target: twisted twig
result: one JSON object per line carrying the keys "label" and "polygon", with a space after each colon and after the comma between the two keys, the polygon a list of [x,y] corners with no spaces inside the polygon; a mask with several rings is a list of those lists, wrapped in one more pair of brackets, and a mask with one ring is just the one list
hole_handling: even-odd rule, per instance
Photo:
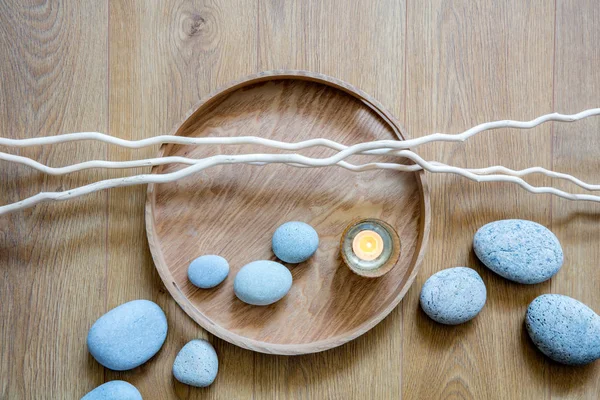
{"label": "twisted twig", "polygon": [[[436,141],[461,142],[483,131],[507,127],[529,129],[547,121],[574,121],[591,116],[600,114],[600,108],[587,110],[574,115],[548,114],[527,122],[507,120],[481,124],[460,134],[452,135],[438,133],[411,140],[401,141],[386,140],[363,143],[348,147],[328,139],[313,139],[296,143],[288,143],[254,137],[216,137],[194,138],[175,136],[161,136],[135,141],[129,141],[94,132],[88,132],[28,139],[14,139],[0,138],[0,145],[20,147],[59,143],[81,140],[95,140],[131,148],[139,148],[163,143],[188,144],[258,144],[285,150],[297,150],[315,146],[325,146],[339,151],[334,156],[323,158],[311,158],[296,154],[258,154],[227,156],[220,155],[198,160],[187,159],[183,157],[169,157],[154,159],[120,162],[90,161],[60,168],[52,168],[23,157],[1,153],[1,159],[22,163],[51,174],[62,174],[89,168],[123,168],[159,165],[175,162],[191,165],[176,172],[159,175],[147,174],[101,181],[67,191],[42,193],[16,203],[0,207],[0,215],[35,205],[41,202],[52,200],[57,201],[73,198],[108,188],[150,183],[165,183],[174,181],[215,165],[244,163],[253,164],[283,163],[301,167],[319,167],[337,165],[355,171],[362,171],[370,169],[390,169],[402,171],[413,171],[422,168],[433,173],[453,173],[478,182],[489,182],[494,181],[515,183],[533,193],[550,193],[566,199],[600,202],[600,196],[581,194],[573,194],[549,187],[534,187],[518,177],[531,173],[542,173],[549,176],[568,180],[589,190],[598,190],[600,186],[588,184],[572,176],[547,170],[539,167],[518,171],[499,166],[470,170],[446,165],[436,162],[427,162],[415,153],[404,149]],[[413,160],[417,165],[407,165],[388,163],[373,163],[361,165],[355,165],[345,162],[344,159],[355,154],[391,154]],[[481,175],[500,171],[509,175]]]}
{"label": "twisted twig", "polygon": [[[90,169],[100,168],[111,169],[121,169],[147,167],[171,164],[179,164],[194,165],[203,161],[205,159],[196,159],[177,156],[162,157],[128,161],[113,161],[95,160],[78,163],[62,167],[51,167],[26,157],[4,153],[0,152],[0,160],[8,161],[28,166],[39,171],[49,175],[58,176]],[[422,169],[419,165],[411,164],[411,165],[388,163],[372,163],[359,165],[355,165],[341,160],[337,165],[346,169],[359,172],[371,169],[394,169],[404,172],[411,172],[418,171]],[[310,167],[310,165],[295,163],[284,163],[295,167]],[[255,165],[265,165],[269,162],[248,162],[248,164]]]}
{"label": "twisted twig", "polygon": [[[206,145],[210,144],[227,145],[239,145],[248,144],[261,145],[282,150],[300,150],[311,147],[320,146],[328,147],[340,151],[349,147],[331,140],[322,138],[307,140],[295,143],[290,143],[250,136],[230,137],[207,137],[197,138],[178,136],[164,135],[138,140],[129,140],[113,137],[99,132],[82,132],[53,136],[23,139],[0,138],[0,146],[21,147],[55,144],[75,141],[90,140],[95,140],[124,147],[137,149],[166,143],[188,145]],[[484,131],[502,128],[510,128],[529,129],[549,121],[571,122],[592,116],[600,115],[600,108],[594,108],[570,115],[555,113],[544,115],[529,121],[502,120],[493,122],[483,123],[459,134],[452,134],[436,133],[418,138],[401,141],[393,140],[383,140],[371,142],[378,151],[368,154],[380,154],[385,153],[385,148],[394,149],[406,149],[416,147],[420,145],[436,141],[451,142],[462,142],[471,137]]]}
{"label": "twisted twig", "polygon": [[[29,158],[0,152],[0,160],[9,161],[28,166],[49,175],[63,175],[84,170],[97,168],[116,169],[136,168],[172,164],[179,164],[194,165],[203,160],[176,156],[163,157],[119,162],[113,161],[93,160],[61,167],[50,167]],[[520,177],[535,173],[539,173],[554,178],[567,180],[587,190],[592,191],[600,190],[600,185],[587,183],[571,175],[553,171],[540,167],[533,167],[520,170],[515,170],[500,166],[492,166],[490,167],[473,169],[469,168],[462,168],[462,170],[479,175],[496,174],[503,174]],[[348,170],[359,172],[374,169],[391,169],[403,172],[412,172],[424,169],[418,164],[372,163],[355,165],[341,160],[337,165]],[[429,160],[430,165],[445,167],[449,165]],[[310,165],[303,164],[285,163],[291,166],[298,167],[310,167]],[[400,155],[396,150],[387,150],[389,154]],[[265,162],[248,163],[258,165],[265,165]]]}
{"label": "twisted twig", "polygon": [[[152,183],[162,183],[173,182],[210,167],[223,164],[256,163],[288,163],[301,164],[311,167],[320,167],[334,165],[345,158],[364,150],[372,149],[375,143],[364,143],[359,145],[352,146],[330,157],[317,159],[295,154],[259,154],[227,156],[221,155],[205,158],[190,166],[175,172],[164,174],[146,174],[122,178],[110,179],[97,182],[74,189],[61,192],[55,192],[41,193],[16,203],[0,207],[0,215],[33,206],[39,203],[52,200],[59,201],[75,198],[83,195],[110,188]],[[498,175],[478,175],[460,168],[429,163],[411,151],[404,150],[396,153],[400,156],[409,158],[428,171],[438,173],[451,173],[463,176],[477,182],[510,182],[518,185],[533,193],[550,193],[569,200],[579,200],[600,202],[600,197],[595,195],[573,194],[549,187],[534,187],[522,179],[514,176]],[[393,165],[388,165],[386,169],[395,169]]]}

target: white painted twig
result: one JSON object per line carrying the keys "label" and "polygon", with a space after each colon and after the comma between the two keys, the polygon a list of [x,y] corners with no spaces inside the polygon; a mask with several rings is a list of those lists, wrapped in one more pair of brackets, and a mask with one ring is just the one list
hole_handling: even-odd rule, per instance
{"label": "white painted twig", "polygon": [[[210,167],[225,164],[254,163],[284,163],[303,164],[310,167],[321,167],[334,165],[341,161],[345,158],[362,151],[375,148],[375,143],[365,143],[353,146],[330,157],[317,159],[295,154],[256,154],[227,156],[229,155],[219,155],[202,159],[197,163],[175,172],[164,174],[147,174],[128,177],[104,180],[63,192],[43,192],[19,202],[0,207],[0,215],[26,208],[47,201],[60,201],[74,198],[106,189],[152,183],[162,183],[173,182]],[[502,175],[478,175],[457,167],[445,166],[429,163],[411,151],[399,151],[396,155],[411,159],[425,170],[436,173],[449,173],[456,174],[477,182],[509,182],[514,183],[533,193],[550,193],[569,200],[576,200],[600,202],[600,196],[581,194],[573,194],[549,187],[534,187],[519,177]]]}
{"label": "white painted twig", "polygon": [[[347,149],[347,146],[338,143],[327,139],[312,139],[295,143],[290,143],[250,136],[230,137],[209,137],[195,138],[179,136],[164,135],[133,141],[123,139],[96,132],[81,132],[52,136],[23,139],[0,138],[0,146],[17,147],[25,147],[55,144],[75,141],[90,140],[95,140],[128,148],[140,148],[168,143],[187,145],[237,145],[248,144],[261,145],[282,150],[300,150],[311,147],[320,146],[325,146],[339,151]],[[504,120],[485,123],[476,126],[459,134],[452,134],[436,133],[418,138],[401,141],[393,140],[383,140],[371,142],[374,149],[388,148],[393,149],[404,149],[413,148],[423,144],[437,141],[452,142],[462,142],[471,137],[484,131],[502,128],[510,128],[529,129],[549,121],[571,122],[600,114],[600,108],[594,108],[570,115],[555,113],[544,115],[529,121]],[[369,154],[382,154],[381,150]]]}
{"label": "white painted twig", "polygon": [[[437,133],[419,138],[403,141],[386,140],[363,143],[348,147],[327,139],[316,139],[295,143],[288,143],[255,137],[219,137],[189,138],[177,136],[161,136],[135,141],[129,141],[94,132],[88,132],[27,139],[14,139],[0,138],[0,146],[23,147],[83,140],[95,140],[130,148],[138,148],[165,143],[188,144],[248,144],[263,145],[284,150],[298,150],[315,146],[327,146],[339,152],[331,157],[317,159],[294,154],[256,154],[229,156],[221,155],[193,161],[180,157],[131,161],[119,163],[104,161],[91,161],[55,169],[26,158],[7,154],[3,154],[5,160],[20,162],[48,173],[68,173],[81,169],[102,167],[111,168],[126,168],[140,166],[158,165],[173,162],[183,162],[191,165],[176,172],[160,175],[142,175],[106,180],[62,192],[41,193],[19,202],[0,207],[0,215],[35,205],[41,202],[52,200],[59,201],[77,197],[109,188],[151,183],[164,183],[174,181],[215,165],[245,163],[254,164],[283,163],[301,167],[319,167],[337,165],[355,171],[374,169],[416,170],[420,168],[436,173],[453,173],[478,182],[512,182],[533,193],[550,193],[566,199],[600,202],[600,196],[568,193],[551,187],[534,187],[519,177],[530,173],[539,172],[556,178],[567,179],[589,190],[596,190],[600,186],[588,184],[569,175],[551,171],[538,167],[517,171],[500,166],[470,170],[446,165],[436,162],[427,162],[415,153],[404,149],[436,141],[461,142],[483,131],[501,128],[514,128],[529,129],[547,121],[560,121],[569,122],[595,115],[600,115],[600,108],[569,115],[555,113],[542,116],[528,122],[507,120],[481,124],[457,135]],[[361,165],[350,164],[342,160],[354,154],[392,154],[413,160],[417,165],[408,166],[390,163],[373,163]],[[508,175],[492,174],[499,171]]]}
{"label": "white painted twig", "polygon": [[[29,158],[0,152],[0,160],[9,161],[28,166],[49,175],[63,175],[84,170],[97,168],[114,169],[120,169],[146,167],[171,164],[178,164],[195,165],[203,160],[176,156],[117,162],[112,161],[94,160],[61,167],[50,167]],[[553,171],[540,167],[535,167],[519,170],[515,170],[500,166],[492,166],[484,168],[473,169],[469,168],[461,168],[464,170],[478,175],[495,174],[503,174],[520,177],[535,173],[539,173],[554,178],[567,180],[587,190],[592,191],[600,190],[600,185],[587,183],[571,175]],[[391,163],[372,163],[356,165],[341,160],[337,165],[346,169],[358,172],[373,169],[393,169],[398,171],[407,172],[417,171],[423,168],[417,164],[410,165]],[[443,167],[449,165],[429,160],[430,164]],[[288,163],[289,165],[297,167],[310,167],[309,165]],[[265,163],[251,163],[257,165],[265,165]],[[396,154],[396,150],[389,154]]]}
{"label": "white painted twig", "polygon": [[[113,161],[95,160],[83,162],[62,167],[51,167],[26,157],[4,153],[0,152],[0,160],[12,162],[28,166],[39,171],[49,175],[58,176],[90,169],[100,168],[109,169],[121,169],[147,167],[171,164],[179,164],[194,165],[203,161],[205,159],[196,159],[177,156],[162,157],[128,161]],[[394,169],[404,172],[413,172],[423,169],[418,165],[409,165],[389,163],[372,163],[359,165],[355,165],[341,160],[337,165],[343,168],[358,172],[370,169]],[[310,167],[309,165],[294,163],[284,163],[295,167]],[[247,164],[258,165],[265,165],[269,162],[250,162]]]}
{"label": "white painted twig", "polygon": [[495,174],[499,173],[514,176],[520,177],[535,173],[539,173],[552,178],[567,180],[589,191],[596,191],[600,190],[600,184],[593,184],[587,183],[571,175],[564,173],[552,171],[541,167],[534,167],[518,170],[511,169],[503,166],[492,166],[490,167],[465,169],[471,172],[479,175],[490,174]]}

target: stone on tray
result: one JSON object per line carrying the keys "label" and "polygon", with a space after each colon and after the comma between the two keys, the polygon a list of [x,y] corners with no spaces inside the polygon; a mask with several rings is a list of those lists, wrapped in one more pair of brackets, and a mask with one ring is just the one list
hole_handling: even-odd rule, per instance
{"label": "stone on tray", "polygon": [[192,340],[185,345],[179,352],[173,364],[173,373],[176,379],[181,382],[188,385],[198,387],[205,387],[211,385],[214,381],[218,372],[218,357],[212,345],[208,342],[204,340]]}
{"label": "stone on tray", "polygon": [[102,365],[112,370],[121,371],[132,369],[146,362],[158,352],[166,339],[167,331],[167,322],[165,314],[157,304],[147,300],[135,300],[123,304],[111,310],[99,318],[89,330],[87,341],[88,348],[93,357]]}
{"label": "stone on tray", "polygon": [[475,270],[464,267],[456,267],[440,271],[431,276],[423,285],[420,296],[420,303],[424,312],[435,321],[443,324],[452,325],[461,324],[474,318],[482,309],[486,301],[486,288],[484,282]]}
{"label": "stone on tray", "polygon": [[193,260],[190,264],[188,270],[188,278],[194,285],[200,288],[207,289],[215,287],[225,280],[229,272],[229,264],[224,258],[216,255],[204,255]]}
{"label": "stone on tray", "polygon": [[525,319],[526,329],[533,342],[541,352],[557,362],[569,365],[579,365],[589,363],[600,358],[600,316],[584,304],[579,301],[564,295],[554,294],[546,294],[538,297],[532,301],[528,307]]}
{"label": "stone on tray", "polygon": [[539,283],[548,280],[558,272],[563,263],[563,253],[560,243],[554,234],[543,226],[535,222],[515,219],[495,221],[480,228],[474,236],[474,250],[480,261],[490,269],[499,275],[514,282],[529,284]]}
{"label": "stone on tray", "polygon": [[276,262],[265,260],[250,263],[241,268],[234,280],[234,291],[237,297],[244,302],[253,305],[268,305],[276,302],[285,296],[291,287],[292,283],[292,276],[289,270],[284,266]]}
{"label": "stone on tray", "polygon": [[300,263],[305,261],[315,253],[319,244],[319,238],[317,233],[313,227],[303,222],[293,221],[282,224],[276,230],[272,239],[272,248],[275,255],[281,260],[288,263]]}
{"label": "stone on tray", "polygon": [[125,381],[115,380],[103,384],[97,387],[85,395],[81,400],[142,400],[142,396],[136,387]]}

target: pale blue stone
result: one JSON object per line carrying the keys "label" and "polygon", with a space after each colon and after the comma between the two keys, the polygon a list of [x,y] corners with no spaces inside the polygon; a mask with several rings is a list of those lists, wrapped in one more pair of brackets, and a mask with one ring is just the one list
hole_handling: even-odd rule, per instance
{"label": "pale blue stone", "polygon": [[97,387],[85,395],[81,400],[142,400],[142,396],[135,386],[132,385],[125,381],[115,380],[103,384]]}
{"label": "pale blue stone", "polygon": [[525,319],[526,329],[533,342],[541,352],[557,362],[569,365],[580,365],[592,362],[600,358],[600,316],[584,304],[579,301],[567,296],[556,294],[546,294],[538,297],[532,301],[528,307]]}
{"label": "pale blue stone", "polygon": [[319,244],[319,238],[317,233],[314,228],[304,222],[292,221],[283,224],[276,229],[272,239],[272,248],[275,255],[281,260],[288,263],[299,263],[305,261],[315,253]]}
{"label": "pale blue stone", "polygon": [[234,292],[239,299],[251,305],[268,305],[276,302],[285,296],[291,287],[292,283],[292,275],[286,267],[276,262],[264,260],[249,263],[241,268],[234,280]]}
{"label": "pale blue stone", "polygon": [[454,325],[463,323],[472,319],[481,311],[485,304],[487,295],[485,284],[479,275],[475,270],[464,267],[456,267],[440,271],[431,276],[423,285],[420,296],[420,303],[424,312],[435,321],[443,324]]}
{"label": "pale blue stone", "polygon": [[188,385],[198,387],[205,387],[211,385],[214,381],[218,372],[218,357],[212,345],[208,342],[204,340],[192,340],[183,347],[178,354],[174,362],[172,371],[176,379],[181,382]]}
{"label": "pale blue stone", "polygon": [[229,271],[229,265],[225,258],[215,255],[204,255],[193,260],[190,264],[188,270],[188,278],[197,287],[205,289],[212,288],[223,282],[228,275]]}
{"label": "pale blue stone", "polygon": [[530,284],[540,283],[549,279],[557,273],[563,264],[563,253],[560,243],[554,234],[545,227],[535,222],[515,219],[516,220],[500,220],[485,225],[478,230],[474,237],[473,245],[475,253],[484,265],[502,277],[519,283]]}
{"label": "pale blue stone", "polygon": [[158,352],[166,339],[167,331],[167,319],[161,308],[156,304],[147,300],[135,300],[123,304],[111,310],[98,319],[89,330],[87,341],[88,348],[93,357],[102,365],[112,370],[121,371],[132,369],[146,362]]}

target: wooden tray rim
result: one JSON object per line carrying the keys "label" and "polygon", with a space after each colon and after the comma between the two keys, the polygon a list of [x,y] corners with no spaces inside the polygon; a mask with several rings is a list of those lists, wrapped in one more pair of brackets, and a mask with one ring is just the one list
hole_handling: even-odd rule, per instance
{"label": "wooden tray rim", "polygon": [[[416,277],[428,245],[431,216],[429,188],[423,171],[414,172],[420,192],[421,219],[416,251],[411,262],[412,271],[399,293],[385,309],[349,333],[310,343],[288,344],[278,344],[255,340],[234,333],[214,323],[192,304],[177,285],[166,263],[156,234],[154,221],[155,199],[155,183],[148,184],[145,208],[146,232],[150,249],[155,266],[164,284],[171,295],[188,316],[213,335],[240,347],[261,353],[281,355],[297,355],[321,352],[344,344],[364,334],[384,319],[400,303]],[[404,129],[396,119],[375,99],[363,91],[341,80],[323,74],[301,70],[272,70],[252,74],[223,86],[200,100],[171,131],[169,135],[178,135],[186,122],[195,114],[200,112],[206,107],[239,88],[267,81],[293,79],[309,81],[326,85],[342,91],[361,101],[384,120],[394,132],[399,140],[405,140]],[[162,157],[169,145],[161,145],[157,157]],[[155,173],[158,167],[153,166],[151,173]]]}

